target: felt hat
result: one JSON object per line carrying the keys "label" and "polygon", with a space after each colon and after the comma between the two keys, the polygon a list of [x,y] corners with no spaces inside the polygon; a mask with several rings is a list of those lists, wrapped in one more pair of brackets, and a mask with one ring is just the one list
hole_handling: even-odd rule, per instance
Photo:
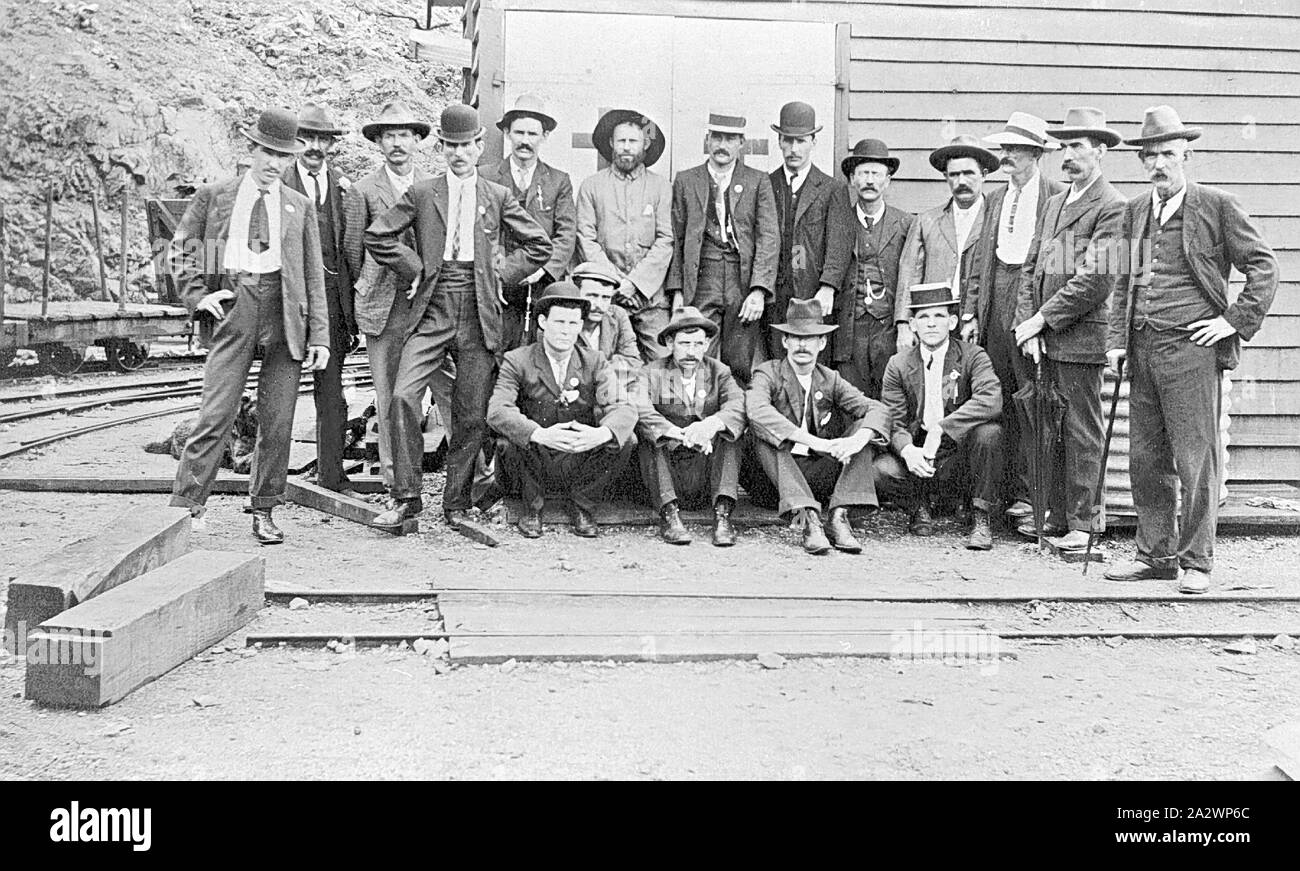
{"label": "felt hat", "polygon": [[1157,143],[1176,139],[1195,140],[1202,135],[1202,128],[1184,126],[1175,109],[1167,105],[1162,105],[1146,109],[1140,136],[1125,140],[1125,144],[1138,146]]}
{"label": "felt hat", "polygon": [[243,135],[255,143],[274,151],[293,154],[301,153],[307,147],[298,137],[298,117],[288,109],[274,108],[262,112],[255,127],[247,128],[242,131]]}
{"label": "felt hat", "polygon": [[1000,167],[1000,159],[990,151],[979,144],[979,140],[970,135],[963,134],[956,137],[948,144],[937,149],[930,154],[929,161],[934,169],[946,174],[948,162],[955,158],[974,158],[987,173],[995,172]]}
{"label": "felt hat", "polygon": [[621,285],[621,280],[608,266],[592,261],[582,263],[574,269],[571,276],[576,285],[578,281],[586,279],[599,281],[615,288]]}
{"label": "felt hat", "polygon": [[1121,140],[1121,135],[1116,131],[1106,126],[1106,117],[1102,110],[1090,107],[1076,107],[1068,109],[1061,126],[1046,129],[1047,134],[1055,139],[1062,140],[1089,137],[1097,139],[1114,148]]}
{"label": "felt hat", "polygon": [[555,129],[557,125],[556,119],[545,111],[545,106],[539,97],[531,94],[523,94],[518,97],[513,108],[505,112],[500,120],[496,123],[496,127],[504,131],[508,130],[515,117],[531,117],[540,121],[544,132],[549,133]]}
{"label": "felt hat", "polygon": [[778,124],[769,125],[778,135],[791,136],[814,135],[823,129],[816,121],[815,109],[809,103],[794,101],[785,104],[780,111]]}
{"label": "felt hat", "polygon": [[536,315],[546,315],[554,304],[561,302],[578,304],[581,308],[582,318],[586,318],[590,309],[590,301],[583,297],[576,285],[569,281],[563,280],[548,285],[533,303],[533,310]]}
{"label": "felt hat", "polygon": [[984,137],[984,141],[1000,146],[1017,145],[1039,148],[1045,150],[1055,150],[1060,148],[1059,144],[1048,137],[1046,131],[1046,120],[1024,112],[1013,112],[1002,131]]}
{"label": "felt hat", "polygon": [[633,123],[645,130],[647,138],[647,143],[644,163],[646,167],[652,166],[660,157],[665,149],[666,144],[663,132],[655,123],[638,111],[626,109],[612,109],[602,115],[592,133],[592,143],[602,158],[608,163],[613,163],[613,157],[610,139],[615,127],[623,123]]}
{"label": "felt hat", "polygon": [[955,310],[960,305],[960,300],[953,295],[950,284],[946,282],[933,283],[912,285],[910,289],[910,301],[907,309],[914,313],[921,310],[938,306],[945,306]]}
{"label": "felt hat", "polygon": [[771,324],[771,328],[788,335],[805,337],[826,335],[838,329],[837,325],[824,324],[820,304],[814,299],[790,299],[784,323]]}
{"label": "felt hat", "polygon": [[485,129],[480,123],[478,111],[474,107],[463,104],[452,104],[443,109],[435,135],[441,140],[450,144],[460,144],[470,142],[483,136]]}
{"label": "felt hat", "polygon": [[417,136],[423,139],[427,137],[431,130],[431,125],[417,119],[403,101],[390,101],[383,106],[379,118],[375,121],[362,126],[362,134],[366,139],[374,141],[388,129],[409,129]]}
{"label": "felt hat", "polygon": [[318,104],[310,102],[303,105],[298,114],[298,131],[300,136],[310,133],[332,136],[340,136],[345,132],[334,124],[324,108]]}
{"label": "felt hat", "polygon": [[658,335],[659,344],[666,346],[670,338],[678,332],[685,330],[702,329],[709,338],[713,337],[718,331],[718,326],[705,316],[695,306],[686,306],[674,313],[668,325],[662,329]]}
{"label": "felt hat", "polygon": [[889,155],[888,147],[882,140],[874,139],[864,139],[856,143],[848,156],[841,161],[841,171],[847,177],[851,177],[855,168],[862,163],[871,162],[879,163],[885,166],[891,176],[896,172],[900,164],[900,160]]}

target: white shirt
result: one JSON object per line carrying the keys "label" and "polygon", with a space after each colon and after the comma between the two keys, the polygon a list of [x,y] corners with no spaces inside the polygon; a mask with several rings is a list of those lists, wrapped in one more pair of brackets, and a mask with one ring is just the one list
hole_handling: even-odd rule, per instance
{"label": "white shirt", "polygon": [[[317,179],[312,178],[312,171],[299,160],[297,169],[309,198],[315,196],[317,206],[324,205],[328,193],[328,164],[323,161],[319,170],[314,171]],[[316,194],[316,188],[319,188],[319,195]]]}
{"label": "white shirt", "polygon": [[[231,214],[228,234],[223,257],[223,269],[230,272],[239,271],[256,274],[272,273],[281,270],[281,186],[279,181],[273,182],[266,195],[265,202],[268,220],[269,247],[258,255],[248,248],[249,225],[253,207],[258,198],[258,189],[250,174],[246,172],[237,190]],[[284,208],[290,211],[294,206],[286,204]]]}
{"label": "white shirt", "polygon": [[698,368],[695,374],[692,374],[689,378],[684,375],[680,377],[683,394],[687,402],[688,406],[694,409],[696,405],[696,398],[695,396],[698,372]]}
{"label": "white shirt", "polygon": [[414,182],[415,174],[413,170],[404,175],[400,175],[396,173],[386,164],[384,168],[389,182],[396,194],[398,199],[401,199]]}
{"label": "white shirt", "polygon": [[944,418],[943,405],[943,390],[944,364],[949,341],[945,339],[944,343],[932,351],[921,345],[920,350],[923,367],[925,390],[925,400],[922,418],[922,427],[929,433],[939,428],[939,422]]}
{"label": "white shirt", "polygon": [[546,355],[551,367],[556,383],[560,388],[562,392],[571,388],[565,383],[565,379],[572,354],[568,355],[562,359],[558,359],[552,356],[547,351]]}
{"label": "white shirt", "polygon": [[809,175],[809,171],[812,164],[809,162],[796,174],[792,174],[787,167],[782,169],[785,173],[787,182],[792,194],[797,194]]}
{"label": "white shirt", "polygon": [[[445,177],[448,185],[448,223],[443,258],[448,261],[456,259],[462,262],[474,262],[474,247],[477,173],[472,173],[465,179],[458,178],[454,173],[448,172]],[[459,213],[459,258],[453,257],[453,239],[455,235],[455,229],[452,223]]]}
{"label": "white shirt", "polygon": [[1023,187],[1018,188],[1010,181],[1002,201],[996,245],[996,253],[999,260],[1008,265],[1022,265],[1027,257],[1035,229],[1037,208],[1041,185],[1041,173],[1036,172]]}
{"label": "white shirt", "polygon": [[726,219],[726,192],[731,183],[736,163],[733,161],[723,175],[715,172],[712,162],[706,164],[709,174],[718,189],[718,197],[714,204],[719,225],[725,234],[729,231]]}
{"label": "white shirt", "polygon": [[[796,371],[795,376],[804,393],[804,400],[800,412],[800,418],[799,427],[803,432],[811,434],[809,423],[807,417],[812,391],[812,383],[813,369],[806,375],[801,375]],[[810,448],[803,444],[796,443],[791,450],[794,455],[807,456]]]}
{"label": "white shirt", "polygon": [[864,210],[860,200],[855,207],[858,218],[863,227],[868,230],[872,229],[875,223],[879,221],[883,216],[885,208],[883,200],[882,200],[878,211],[874,214],[869,214]]}
{"label": "white shirt", "polygon": [[1152,215],[1158,215],[1162,227],[1182,204],[1187,188],[1185,183],[1181,189],[1164,203],[1163,212],[1161,208],[1162,202],[1157,191],[1153,187],[1152,196]]}
{"label": "white shirt", "polygon": [[1082,190],[1076,191],[1073,184],[1070,186],[1065,203],[1067,205],[1079,199],[1091,186],[1101,176],[1099,171],[1088,183]]}
{"label": "white shirt", "polygon": [[957,248],[957,254],[954,274],[951,284],[955,295],[960,292],[961,285],[960,281],[963,251],[967,239],[975,224],[984,201],[982,193],[969,208],[963,209],[953,200],[953,211]]}
{"label": "white shirt", "polygon": [[526,194],[531,185],[537,165],[536,160],[530,167],[526,169],[516,162],[513,156],[509,160],[512,175],[516,186],[521,192]]}

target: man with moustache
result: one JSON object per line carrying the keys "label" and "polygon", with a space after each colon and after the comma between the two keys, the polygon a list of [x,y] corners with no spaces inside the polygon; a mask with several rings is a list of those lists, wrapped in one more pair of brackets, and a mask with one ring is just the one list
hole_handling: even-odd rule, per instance
{"label": "man with moustache", "polygon": [[673,258],[672,191],[667,180],[649,169],[661,156],[666,144],[662,131],[649,119],[634,110],[614,109],[603,114],[592,133],[592,144],[609,166],[584,180],[578,193],[578,255],[585,261],[595,262],[612,270],[621,282],[613,302],[626,310],[635,329],[642,358],[648,362],[665,354],[656,337],[669,320],[670,304],[664,289],[664,280]]}
{"label": "man with moustache", "polygon": [[834,337],[833,356],[837,370],[854,386],[874,399],[880,398],[885,369],[896,348],[896,288],[903,249],[914,222],[914,216],[886,203],[886,191],[901,161],[890,155],[886,144],[878,139],[865,139],[858,142],[840,166],[850,185],[830,212],[831,238],[848,240],[849,259],[835,306],[839,328]]}
{"label": "man with moustache", "polygon": [[979,265],[975,250],[982,231],[984,198],[982,188],[985,177],[999,166],[998,158],[980,145],[974,136],[958,135],[951,143],[932,152],[929,159],[932,166],[944,175],[952,195],[947,203],[921,213],[911,227],[900,261],[895,303],[896,349],[901,351],[912,346],[914,341],[909,324],[910,289],[913,285],[948,282],[963,306],[979,277]]}
{"label": "man with moustache", "polygon": [[[518,283],[549,261],[552,244],[542,229],[505,188],[478,176],[475,166],[483,151],[483,132],[476,109],[466,105],[451,105],[442,112],[437,133],[448,168],[447,174],[412,186],[395,206],[378,217],[364,233],[365,248],[380,265],[393,269],[406,290],[399,308],[407,335],[398,366],[388,418],[393,448],[393,507],[374,518],[373,525],[391,530],[422,511],[423,395],[449,356],[456,364],[443,509],[448,526],[465,531],[476,460],[487,437],[486,411],[502,345],[499,283]],[[514,251],[501,257],[496,246],[504,233],[513,235]],[[406,243],[413,228],[414,247]]]}
{"label": "man with moustache", "polygon": [[621,280],[606,267],[594,262],[584,262],[573,270],[572,279],[590,306],[579,337],[580,344],[600,353],[602,357],[629,372],[639,369],[642,363],[634,331],[628,316],[623,308],[612,303],[613,299]]}
{"label": "man with moustache", "polygon": [[691,305],[677,311],[659,339],[672,350],[670,355],[646,365],[638,392],[638,452],[642,479],[662,518],[660,534],[667,543],[683,545],[693,540],[681,519],[679,507],[711,506],[714,511],[713,545],[723,547],[735,544],[735,534],[730,518],[737,496],[740,456],[739,439],[745,428],[745,394],[726,365],[705,353],[719,326]]}
{"label": "man with moustache", "polygon": [[[1063,144],[1062,169],[1071,182],[1068,190],[1051,197],[1040,214],[1019,282],[1014,341],[1035,365],[1042,361],[1040,389],[1058,392],[1066,401],[1060,440],[1037,448],[1043,464],[1047,493],[1036,495],[1035,510],[1045,512],[1044,531],[1053,546],[1061,550],[1085,550],[1091,531],[1102,532],[1105,520],[1097,487],[1104,441],[1104,421],[1101,396],[1109,306],[1119,267],[1117,256],[1123,240],[1124,198],[1102,177],[1101,162],[1107,150],[1120,142],[1120,135],[1106,126],[1104,112],[1089,106],[1068,109],[1062,126],[1045,131]],[[1038,533],[1032,520],[1018,527],[1021,533],[1032,538]]]}
{"label": "man with moustache", "polygon": [[1043,177],[1040,160],[1045,152],[1057,150],[1060,146],[1046,134],[1046,121],[1027,113],[1013,112],[1003,130],[984,138],[1001,150],[1000,166],[1008,175],[1008,184],[987,196],[984,223],[976,256],[982,276],[967,296],[965,314],[970,315],[961,331],[964,341],[975,341],[987,351],[1000,382],[1006,408],[1003,418],[1003,443],[1007,459],[1004,470],[1004,489],[1007,517],[1017,524],[1032,514],[1029,474],[1029,439],[1020,436],[1029,430],[1020,410],[1012,408],[1011,398],[1034,374],[1014,341],[1013,322],[1017,305],[1017,289],[1038,217],[1050,197],[1064,190],[1063,184]]}
{"label": "man with moustache", "polygon": [[759,320],[772,293],[779,253],[780,237],[774,197],[766,174],[746,166],[740,158],[744,148],[746,119],[734,114],[711,112],[706,127],[706,150],[710,156],[704,164],[681,171],[674,179],[672,209],[674,253],[666,284],[674,310],[684,305],[694,306],[720,328],[711,340],[709,354],[726,363],[741,386],[748,384],[755,353],[760,346]]}
{"label": "man with moustache", "polygon": [[[1186,180],[1186,166],[1192,155],[1190,143],[1201,135],[1201,129],[1185,126],[1172,106],[1147,109],[1140,136],[1126,141],[1140,148],[1139,157],[1153,189],[1128,201],[1126,211],[1127,236],[1151,256],[1131,263],[1112,304],[1107,356],[1113,369],[1127,358],[1130,375],[1130,475],[1137,516],[1137,560],[1107,570],[1104,577],[1116,581],[1177,580],[1182,569],[1180,593],[1201,594],[1210,590],[1221,473],[1219,426],[1222,371],[1237,366],[1242,338],[1248,340],[1261,328],[1278,286],[1276,257],[1234,195]],[[1228,276],[1233,267],[1246,277],[1244,287],[1229,303]]]}
{"label": "man with moustache", "polygon": [[[531,300],[546,285],[563,277],[571,264],[576,243],[576,208],[570,176],[540,160],[540,151],[558,124],[536,96],[525,94],[516,99],[515,107],[505,113],[496,125],[504,134],[507,157],[498,164],[482,170],[482,176],[507,188],[542,227],[552,241],[552,253],[548,262],[518,285],[503,287],[503,348],[512,349],[530,341],[531,325],[526,323]],[[512,250],[507,243],[503,252],[508,255]]]}

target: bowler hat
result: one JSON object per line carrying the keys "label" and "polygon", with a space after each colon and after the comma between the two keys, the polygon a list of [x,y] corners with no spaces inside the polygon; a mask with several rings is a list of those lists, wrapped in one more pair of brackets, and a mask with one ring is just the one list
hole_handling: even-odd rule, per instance
{"label": "bowler hat", "polygon": [[1201,128],[1185,126],[1174,109],[1166,104],[1146,109],[1140,136],[1125,140],[1125,144],[1138,146],[1178,139],[1193,140],[1199,138],[1202,133]]}
{"label": "bowler hat", "polygon": [[1002,131],[984,137],[984,141],[1000,146],[1015,145],[1034,147],[1045,150],[1055,150],[1060,148],[1058,143],[1048,138],[1046,132],[1046,123],[1042,118],[1023,112],[1013,112]]}
{"label": "bowler hat", "polygon": [[248,139],[268,149],[284,153],[296,154],[305,150],[305,144],[298,137],[298,121],[296,115],[288,109],[274,108],[262,112],[255,127],[241,131]]}
{"label": "bowler hat", "polygon": [[1121,141],[1121,135],[1116,131],[1107,127],[1105,114],[1102,110],[1090,107],[1075,107],[1068,109],[1063,123],[1059,127],[1046,129],[1046,133],[1056,139],[1063,140],[1089,137],[1102,141],[1109,147],[1113,147]]}
{"label": "bowler hat", "polygon": [[828,334],[836,330],[838,326],[824,324],[820,304],[814,299],[791,299],[788,304],[786,317],[784,323],[771,324],[771,328],[788,335],[797,336],[819,336]]}
{"label": "bowler hat", "polygon": [[849,155],[841,161],[841,171],[847,177],[851,177],[854,170],[860,163],[875,162],[884,165],[891,176],[896,172],[900,164],[900,160],[889,155],[888,147],[882,140],[874,139],[864,139],[856,143]]}
{"label": "bowler hat", "polygon": [[678,332],[686,330],[702,329],[709,338],[713,337],[718,331],[718,327],[713,321],[702,315],[698,308],[693,306],[686,306],[674,313],[668,325],[661,330],[658,335],[659,344],[666,346],[670,338]]}
{"label": "bowler hat", "polygon": [[963,134],[954,138],[950,144],[940,147],[931,153],[929,161],[934,168],[942,173],[946,173],[948,161],[957,158],[974,158],[987,173],[994,172],[1000,165],[1000,159],[990,151],[979,145],[979,140],[970,135]]}
{"label": "bowler hat", "polygon": [[623,123],[632,123],[642,128],[646,132],[647,142],[644,163],[646,167],[652,166],[661,156],[665,148],[666,144],[663,132],[655,123],[638,111],[626,109],[612,109],[602,115],[592,133],[592,143],[602,158],[608,163],[614,162],[610,140],[615,127]]}
{"label": "bowler hat", "polygon": [[316,103],[309,102],[303,105],[298,115],[298,130],[300,135],[311,133],[332,136],[338,136],[344,134],[343,130],[335,126],[324,108]]}
{"label": "bowler hat", "polygon": [[451,104],[442,111],[436,135],[440,140],[450,144],[459,144],[471,142],[483,136],[485,129],[480,123],[478,111],[474,107],[463,104]]}
{"label": "bowler hat", "polygon": [[792,101],[781,107],[778,124],[770,125],[771,129],[779,135],[788,136],[799,136],[814,135],[824,128],[817,125],[814,107],[804,102]]}
{"label": "bowler hat", "polygon": [[546,113],[544,104],[540,98],[531,94],[525,94],[518,97],[513,108],[505,112],[496,125],[500,130],[507,131],[516,117],[531,117],[536,119],[540,122],[545,133],[549,133],[556,128],[557,122],[555,118]]}
{"label": "bowler hat", "polygon": [[390,101],[383,106],[378,120],[362,126],[362,133],[365,138],[374,141],[388,129],[410,129],[417,137],[426,138],[431,130],[431,125],[417,119],[403,101]]}
{"label": "bowler hat", "polygon": [[910,301],[907,308],[914,313],[920,310],[940,306],[944,306],[954,309],[959,306],[960,300],[953,295],[950,284],[945,282],[912,285],[910,289]]}
{"label": "bowler hat", "polygon": [[563,280],[548,285],[533,303],[533,308],[536,315],[546,315],[552,306],[560,302],[576,304],[580,307],[583,318],[587,318],[590,308],[590,301],[583,297],[576,285],[569,281]]}
{"label": "bowler hat", "polygon": [[573,270],[571,278],[575,283],[583,279],[599,281],[616,288],[621,285],[621,280],[608,266],[592,261],[587,261],[582,263]]}
{"label": "bowler hat", "polygon": [[736,114],[710,111],[706,127],[706,131],[744,136],[746,127],[746,118]]}

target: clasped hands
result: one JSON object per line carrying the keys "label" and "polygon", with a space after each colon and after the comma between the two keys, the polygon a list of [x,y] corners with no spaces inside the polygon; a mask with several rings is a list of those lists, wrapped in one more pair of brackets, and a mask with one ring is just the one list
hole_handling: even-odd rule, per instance
{"label": "clasped hands", "polygon": [[606,426],[593,427],[578,421],[568,421],[537,429],[532,433],[531,442],[566,453],[584,453],[600,447],[613,439],[613,432]]}
{"label": "clasped hands", "polygon": [[706,455],[710,455],[713,450],[715,437],[723,428],[722,423],[713,417],[703,420],[695,421],[685,427],[674,427],[665,434],[667,438],[679,441],[682,446],[699,451]]}
{"label": "clasped hands", "polygon": [[901,456],[911,474],[923,478],[932,478],[935,473],[935,460],[942,437],[942,429],[936,429],[928,433],[924,444],[920,446],[910,444],[902,449]]}
{"label": "clasped hands", "polygon": [[834,458],[842,464],[847,465],[862,450],[869,444],[872,436],[872,431],[865,428],[855,434],[838,438],[827,439],[816,436],[806,436],[804,442],[808,447],[817,452]]}

